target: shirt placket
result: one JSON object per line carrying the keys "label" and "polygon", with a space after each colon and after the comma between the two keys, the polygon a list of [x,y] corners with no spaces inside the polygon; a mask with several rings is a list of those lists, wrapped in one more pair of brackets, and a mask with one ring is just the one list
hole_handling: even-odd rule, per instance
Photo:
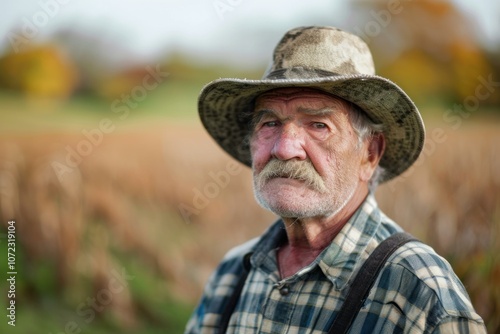
{"label": "shirt placket", "polygon": [[280,284],[273,283],[266,302],[263,306],[262,311],[262,324],[261,328],[263,333],[288,333],[291,321],[296,316],[294,313],[296,309],[296,303],[299,296],[300,286],[303,282],[299,281],[297,282],[288,282]]}

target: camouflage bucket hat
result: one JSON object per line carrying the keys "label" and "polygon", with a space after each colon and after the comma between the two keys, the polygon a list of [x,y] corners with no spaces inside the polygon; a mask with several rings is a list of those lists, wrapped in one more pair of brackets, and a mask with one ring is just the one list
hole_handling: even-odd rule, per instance
{"label": "camouflage bucket hat", "polygon": [[372,57],[367,45],[359,37],[332,27],[300,27],[287,32],[275,48],[271,65],[261,80],[235,79],[228,78],[215,80],[206,85],[201,91],[198,102],[198,109],[201,120],[207,131],[224,150],[236,159],[248,166],[252,165],[248,137],[250,130],[250,116],[253,111],[255,99],[261,94],[272,89],[290,87],[304,87],[317,89],[344,99],[358,105],[373,122],[383,125],[386,142],[386,149],[379,164],[387,171],[380,181],[384,182],[401,174],[416,161],[423,147],[425,135],[424,125],[418,109],[404,91],[394,83],[387,79],[376,75]]}

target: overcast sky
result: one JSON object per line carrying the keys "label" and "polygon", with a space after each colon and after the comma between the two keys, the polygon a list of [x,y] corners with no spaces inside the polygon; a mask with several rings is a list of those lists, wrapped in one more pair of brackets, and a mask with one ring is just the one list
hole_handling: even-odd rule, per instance
{"label": "overcast sky", "polygon": [[[126,46],[128,50],[140,59],[148,59],[174,48],[189,52],[193,57],[209,60],[222,57],[228,57],[225,61],[232,62],[237,65],[262,56],[262,49],[268,50],[282,35],[287,29],[301,25],[324,24],[347,28],[350,18],[347,9],[347,1],[331,0],[297,1],[279,0],[127,0],[9,0],[0,4],[0,46],[3,52],[11,43],[9,38],[16,30],[30,25],[35,28],[33,39],[42,40],[61,27],[66,26],[92,32]],[[481,42],[490,46],[500,44],[500,0],[452,0],[477,23]],[[260,32],[259,42],[255,42],[255,34]],[[402,4],[410,0],[400,0]],[[244,43],[251,39],[254,43]]]}

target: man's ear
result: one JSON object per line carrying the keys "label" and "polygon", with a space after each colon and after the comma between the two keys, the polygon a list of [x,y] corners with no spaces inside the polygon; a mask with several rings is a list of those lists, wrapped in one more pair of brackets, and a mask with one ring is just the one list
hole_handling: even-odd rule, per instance
{"label": "man's ear", "polygon": [[368,141],[367,151],[364,158],[362,162],[360,176],[361,180],[368,182],[371,178],[385,150],[386,144],[384,134],[380,133],[371,136]]}

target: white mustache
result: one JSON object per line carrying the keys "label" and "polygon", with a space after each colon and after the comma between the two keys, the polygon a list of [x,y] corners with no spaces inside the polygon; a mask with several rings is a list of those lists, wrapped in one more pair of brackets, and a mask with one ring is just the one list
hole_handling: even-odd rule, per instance
{"label": "white mustache", "polygon": [[323,180],[314,167],[310,160],[288,160],[284,161],[272,158],[258,175],[258,182],[261,187],[268,181],[271,179],[281,177],[304,181],[307,185],[315,190],[322,192],[326,192],[326,186]]}

